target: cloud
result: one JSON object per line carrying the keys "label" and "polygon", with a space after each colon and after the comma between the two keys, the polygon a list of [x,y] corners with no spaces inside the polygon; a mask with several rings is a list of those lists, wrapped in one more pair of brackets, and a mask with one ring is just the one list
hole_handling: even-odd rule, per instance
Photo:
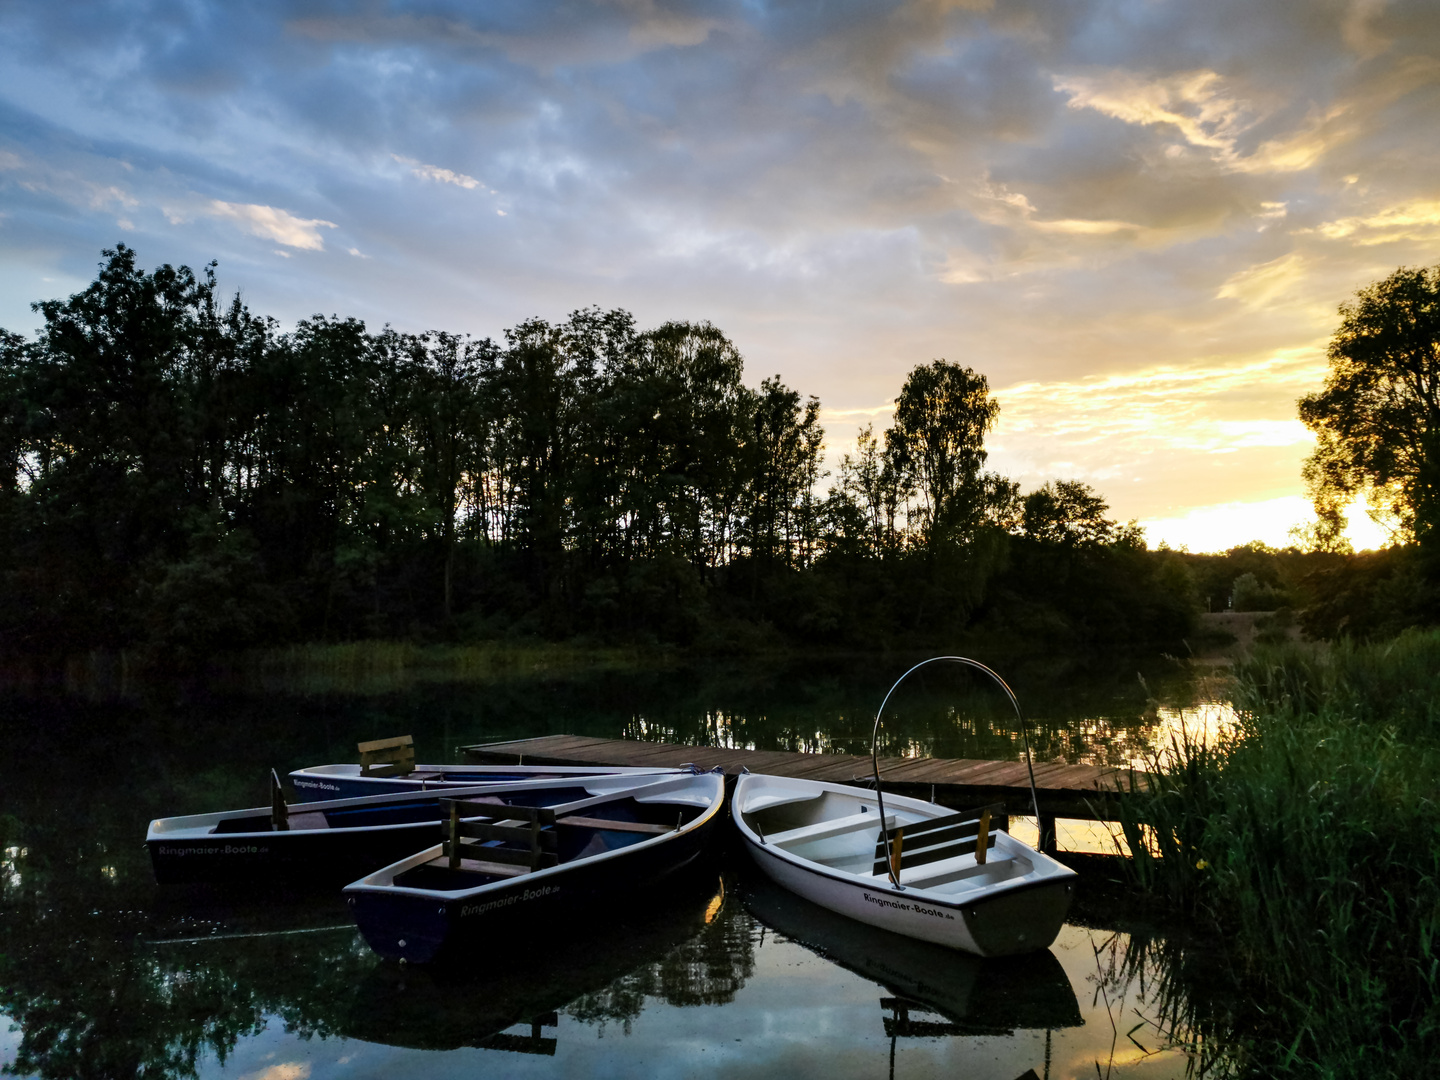
{"label": "cloud", "polygon": [[701,44],[716,30],[725,25],[722,20],[689,14],[676,10],[665,10],[654,0],[610,0],[632,20],[628,30],[629,39],[637,46],[646,51],[665,47],[688,48]]}
{"label": "cloud", "polygon": [[1306,258],[1299,253],[1291,252],[1262,264],[1249,267],[1230,276],[1215,294],[1218,299],[1236,299],[1250,309],[1265,308],[1294,291],[1304,280],[1308,264]]}
{"label": "cloud", "polygon": [[484,186],[476,178],[441,167],[422,163],[416,160],[392,153],[391,157],[397,162],[410,166],[412,174],[420,178],[451,184],[468,190]]}
{"label": "cloud", "polygon": [[1069,108],[1078,109],[1090,108],[1131,125],[1165,125],[1173,128],[1191,145],[1217,151],[1222,158],[1233,157],[1236,139],[1257,121],[1256,109],[1226,91],[1223,79],[1214,71],[1202,70],[1149,79],[1118,70],[1094,76],[1059,76],[1054,79],[1055,89],[1069,95]]}
{"label": "cloud", "polygon": [[998,466],[1030,484],[1069,474],[1095,483],[1126,482],[1167,460],[1207,458],[1284,449],[1288,460],[1313,445],[1313,435],[1294,417],[1294,400],[1320,382],[1325,370],[1323,349],[1317,344],[1260,357],[1151,368],[1131,373],[1017,384],[994,391],[1002,411],[991,443]]}
{"label": "cloud", "polygon": [[27,191],[47,194],[73,206],[93,210],[104,210],[116,207],[132,210],[140,206],[140,201],[129,191],[115,183],[86,176],[74,170],[12,151],[0,149],[0,172],[14,175],[17,183]]}
{"label": "cloud", "polygon": [[[1353,104],[1343,101],[1323,110],[1311,109],[1295,130],[1263,140],[1248,153],[1244,147],[1245,137],[1282,109],[1285,100],[1273,91],[1265,96],[1274,99],[1266,104],[1240,97],[1217,72],[1205,69],[1149,79],[1120,69],[1093,76],[1057,76],[1054,88],[1068,95],[1070,109],[1090,109],[1131,125],[1175,131],[1186,146],[1206,152],[1210,161],[1224,171],[1257,174],[1300,172],[1313,166],[1329,149],[1356,136]],[[1181,157],[1184,148],[1177,144],[1168,148],[1169,157]]]}
{"label": "cloud", "polygon": [[1440,199],[1427,199],[1421,198],[1390,206],[1369,215],[1344,217],[1320,224],[1318,233],[1331,240],[1348,239],[1362,247],[1402,240],[1433,240],[1440,237]]}
{"label": "cloud", "polygon": [[236,220],[251,235],[272,240],[287,246],[305,250],[319,251],[325,249],[319,228],[337,228],[335,223],[319,219],[300,218],[284,210],[265,205],[232,203],[219,200],[210,200],[204,211],[211,216]]}

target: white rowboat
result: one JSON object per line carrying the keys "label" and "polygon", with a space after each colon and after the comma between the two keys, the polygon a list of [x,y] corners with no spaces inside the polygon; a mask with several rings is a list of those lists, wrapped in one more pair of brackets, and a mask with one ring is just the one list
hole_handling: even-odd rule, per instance
{"label": "white rowboat", "polygon": [[752,859],[778,884],[830,910],[880,928],[983,956],[1007,956],[1049,948],[1059,931],[1071,902],[1077,874],[1057,861],[1012,839],[1005,827],[1005,807],[997,805],[959,813],[934,804],[882,793],[878,763],[878,738],[885,706],[897,687],[913,672],[935,662],[957,663],[988,675],[1004,692],[1014,708],[1024,741],[1037,820],[1040,816],[1027,735],[1016,697],[1001,677],[985,665],[965,657],[945,656],[924,661],[907,670],[892,686],[876,715],[872,744],[873,791],[821,782],[746,773],[737,781],[731,812]]}
{"label": "white rowboat", "polygon": [[[1011,838],[1007,832],[987,828],[985,849],[978,860],[973,827],[970,842],[950,839],[964,830],[953,810],[919,800],[890,795],[883,798],[888,827],[901,830],[899,886],[892,882],[880,832],[880,811],[877,793],[849,786],[748,773],[739,778],[733,796],[733,816],[749,853],[761,869],[778,884],[823,907],[873,926],[983,956],[1012,955],[1048,948],[1060,930],[1072,899],[1076,872]],[[905,831],[922,835],[930,823],[939,823],[937,843],[909,847],[914,857],[905,859]]]}

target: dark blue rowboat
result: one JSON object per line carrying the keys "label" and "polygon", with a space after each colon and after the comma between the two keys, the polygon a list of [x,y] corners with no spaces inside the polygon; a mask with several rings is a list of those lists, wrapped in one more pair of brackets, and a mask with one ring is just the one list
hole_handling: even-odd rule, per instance
{"label": "dark blue rowboat", "polygon": [[361,878],[344,889],[350,909],[370,947],[385,957],[416,963],[466,956],[512,924],[579,912],[593,898],[655,887],[662,878],[695,860],[710,838],[724,804],[724,777],[717,772],[656,778],[643,785],[525,810],[497,809],[486,818],[476,815],[467,800],[456,801],[450,839]]}
{"label": "dark blue rowboat", "polygon": [[441,797],[462,796],[496,808],[550,805],[604,796],[676,775],[673,771],[642,776],[593,775],[560,780],[534,780],[423,791],[403,790],[352,798],[286,805],[275,780],[271,806],[159,819],[150,822],[146,839],[156,879],[162,884],[217,882],[280,881],[296,885],[341,884],[409,855],[441,838],[441,821],[448,821],[449,809]]}

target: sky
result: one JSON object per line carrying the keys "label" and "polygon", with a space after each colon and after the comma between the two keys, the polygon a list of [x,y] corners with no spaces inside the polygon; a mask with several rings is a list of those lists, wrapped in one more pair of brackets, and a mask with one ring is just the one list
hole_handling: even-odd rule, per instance
{"label": "sky", "polygon": [[[671,320],[710,320],[741,349],[751,385],[772,374],[821,402],[831,465],[867,422],[882,431],[908,371],[941,357],[984,373],[1001,408],[987,464],[1030,490],[1052,479],[1083,480],[1104,496],[1115,519],[1140,521],[1151,543],[1214,551],[1256,539],[1283,546],[1290,528],[1312,520],[1299,472],[1313,439],[1296,417],[1295,399],[1321,387],[1339,304],[1399,267],[1440,264],[1440,7],[1431,0],[861,0],[813,3],[499,0],[488,2],[0,2],[0,326],[30,334],[40,322],[29,303],[80,291],[94,278],[102,249],[125,242],[145,266],[217,262],[221,288],[287,325],[316,313],[361,317],[369,325],[493,336],[533,315],[557,321],[588,305],[631,310],[643,328]],[[1361,508],[1351,518],[1357,547],[1385,541]]]}

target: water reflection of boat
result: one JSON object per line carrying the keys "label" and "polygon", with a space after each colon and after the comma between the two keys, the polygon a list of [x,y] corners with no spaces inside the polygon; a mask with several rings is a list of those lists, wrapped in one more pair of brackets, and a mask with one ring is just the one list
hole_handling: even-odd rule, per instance
{"label": "water reflection of boat", "polygon": [[[638,1016],[647,993],[661,996],[698,977],[714,977],[705,964],[694,963],[696,951],[713,958],[700,939],[720,931],[725,887],[713,872],[696,869],[674,882],[668,905],[645,912],[607,910],[605,919],[561,928],[545,938],[515,942],[500,940],[486,954],[484,970],[379,964],[361,981],[341,1035],[411,1049],[437,1050],[476,1047],[546,1055],[555,1053],[558,1013],[568,1007],[584,1020],[626,1022]],[[748,971],[747,957],[736,957],[731,965]]]}
{"label": "water reflection of boat", "polygon": [[[579,911],[594,899],[645,888],[695,860],[710,838],[724,803],[724,777],[717,773],[670,777],[613,777],[609,782],[629,782],[633,787],[572,802],[534,807],[524,819],[512,806],[495,812],[491,820],[474,819],[464,825],[454,816],[449,840],[363,877],[343,890],[357,923],[370,946],[382,956],[419,964],[466,954],[471,948],[491,949],[508,922],[532,922],[548,933],[561,910]],[[608,778],[598,777],[588,783],[603,784]]]}
{"label": "water reflection of boat", "polygon": [[[984,959],[866,925],[822,908],[752,872],[745,877],[740,890],[744,904],[759,921],[834,963],[884,987],[892,996],[881,999],[882,1008],[894,1013],[884,1019],[887,1036],[1002,1035],[1021,1029],[1057,1029],[1083,1024],[1076,995],[1059,960],[1048,950],[1013,957]],[[912,1013],[937,1013],[943,1020],[923,1020]]]}

